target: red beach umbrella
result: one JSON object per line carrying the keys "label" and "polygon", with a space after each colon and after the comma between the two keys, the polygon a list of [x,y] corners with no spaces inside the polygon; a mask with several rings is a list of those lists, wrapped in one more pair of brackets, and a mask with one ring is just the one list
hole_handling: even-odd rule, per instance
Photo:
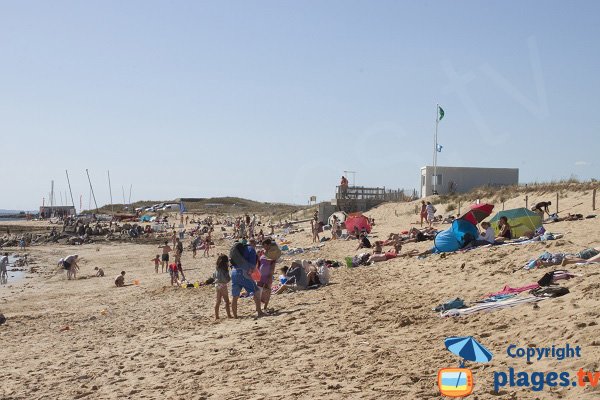
{"label": "red beach umbrella", "polygon": [[489,216],[492,212],[494,205],[485,203],[481,204],[474,204],[470,206],[470,210],[466,212],[461,216],[459,218],[467,221],[475,225],[479,223]]}
{"label": "red beach umbrella", "polygon": [[371,231],[371,227],[369,223],[367,218],[363,215],[359,214],[352,214],[346,218],[345,223],[346,228],[348,232],[353,232],[356,226],[359,231],[366,230],[369,234]]}

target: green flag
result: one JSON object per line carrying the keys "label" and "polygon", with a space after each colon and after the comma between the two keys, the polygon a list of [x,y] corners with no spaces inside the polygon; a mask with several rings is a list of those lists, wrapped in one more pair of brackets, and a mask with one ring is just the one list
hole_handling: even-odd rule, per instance
{"label": "green flag", "polygon": [[441,121],[443,118],[445,114],[443,109],[439,106],[438,105],[439,112],[439,116],[438,121]]}

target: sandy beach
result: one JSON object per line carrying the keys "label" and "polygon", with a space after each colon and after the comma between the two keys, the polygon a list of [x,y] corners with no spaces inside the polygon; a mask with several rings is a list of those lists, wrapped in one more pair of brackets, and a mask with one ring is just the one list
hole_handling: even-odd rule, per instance
{"label": "sandy beach", "polygon": [[[559,283],[571,291],[565,296],[510,308],[456,318],[442,318],[431,308],[457,296],[471,303],[508,285],[515,287],[534,283],[555,266],[527,271],[520,267],[543,252],[574,252],[599,245],[600,225],[596,219],[546,224],[547,231],[564,234],[562,239],[521,245],[487,247],[467,252],[416,258],[399,258],[369,266],[331,269],[331,284],[319,289],[272,296],[275,315],[254,319],[252,300],[240,299],[240,319],[213,321],[214,287],[187,288],[171,287],[167,273],[155,274],[151,259],[160,252],[156,245],[129,243],[86,244],[79,246],[54,245],[32,246],[25,249],[38,271],[0,288],[0,311],[8,320],[0,329],[0,398],[5,399],[211,399],[440,399],[436,381],[439,368],[458,367],[459,359],[444,348],[444,338],[452,336],[474,336],[495,355],[489,364],[466,363],[475,376],[473,399],[600,399],[600,387],[545,387],[540,393],[525,387],[504,387],[495,394],[493,379],[495,371],[568,371],[574,379],[577,370],[600,371],[600,332],[598,328],[600,275],[599,265],[569,265],[566,269],[581,276]],[[415,203],[386,203],[366,213],[377,221],[371,236],[377,240],[416,226]],[[582,347],[580,357],[561,360],[546,358],[529,362],[507,356],[507,347],[557,347],[567,345]],[[284,257],[283,265],[297,258],[342,260],[356,254],[356,241],[327,241],[319,251]],[[215,257],[192,259],[191,251],[185,250],[182,261],[188,280],[205,280],[214,272]],[[561,201],[561,208],[586,215],[592,213],[590,193],[570,192]],[[56,260],[74,252],[82,257],[80,279],[68,282],[63,271],[56,272]],[[303,231],[286,236],[294,247],[311,247],[310,225],[302,224]],[[113,278],[125,269],[127,284],[139,279],[139,284],[116,289]],[[213,253],[228,252],[231,241],[218,238]],[[524,205],[522,195],[505,201],[506,209]],[[431,242],[405,244],[404,250],[430,248]],[[91,277],[95,267],[104,268],[105,278]],[[21,254],[16,247],[2,250]],[[448,214],[441,203],[437,211]]]}

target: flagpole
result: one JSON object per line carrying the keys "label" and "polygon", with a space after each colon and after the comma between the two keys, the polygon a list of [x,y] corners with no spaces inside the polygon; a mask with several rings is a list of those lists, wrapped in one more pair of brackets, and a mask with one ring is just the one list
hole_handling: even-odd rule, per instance
{"label": "flagpole", "polygon": [[439,114],[439,104],[436,104],[436,122],[434,140],[433,166],[434,168],[432,180],[433,180],[433,194],[437,194],[437,151],[437,138],[438,134]]}

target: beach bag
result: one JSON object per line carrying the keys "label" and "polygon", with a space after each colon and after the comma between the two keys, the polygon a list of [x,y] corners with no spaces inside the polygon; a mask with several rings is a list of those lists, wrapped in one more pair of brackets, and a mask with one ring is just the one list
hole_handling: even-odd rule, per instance
{"label": "beach bag", "polygon": [[569,289],[567,287],[555,286],[549,287],[542,287],[535,289],[531,290],[530,293],[537,297],[550,298],[560,297],[565,295],[569,293]]}
{"label": "beach bag", "polygon": [[271,244],[268,250],[265,254],[265,257],[270,260],[276,261],[277,260],[281,257],[282,253],[281,249],[275,244]]}
{"label": "beach bag", "polygon": [[245,245],[239,242],[235,244],[234,245],[230,250],[229,258],[230,258],[232,264],[236,266],[241,267],[246,266],[247,262],[243,256],[243,253]]}

